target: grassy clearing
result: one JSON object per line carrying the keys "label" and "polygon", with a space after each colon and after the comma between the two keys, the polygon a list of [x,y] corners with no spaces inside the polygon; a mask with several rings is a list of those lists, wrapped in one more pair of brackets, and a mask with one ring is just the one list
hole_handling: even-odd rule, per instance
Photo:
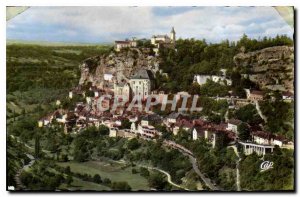
{"label": "grassy clearing", "polygon": [[112,180],[113,181],[126,181],[132,188],[132,190],[147,190],[151,189],[149,188],[147,180],[143,177],[138,174],[132,174],[132,167],[127,167],[123,164],[114,163],[101,161],[90,161],[81,163],[71,162],[66,162],[56,163],[59,165],[65,167],[70,165],[71,171],[81,173],[85,173],[93,175],[98,174],[103,178],[108,178]]}
{"label": "grassy clearing", "polygon": [[102,185],[98,184],[92,182],[84,181],[75,177],[73,177],[73,181],[70,186],[66,185],[67,184],[62,184],[59,188],[59,189],[64,190],[86,190],[91,191],[89,190],[96,191],[106,191],[111,190],[110,188]]}

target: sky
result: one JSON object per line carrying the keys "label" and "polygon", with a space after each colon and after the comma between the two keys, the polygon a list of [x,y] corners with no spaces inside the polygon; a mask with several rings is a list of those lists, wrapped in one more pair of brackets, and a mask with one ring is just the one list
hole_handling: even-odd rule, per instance
{"label": "sky", "polygon": [[210,42],[215,43],[227,39],[231,41],[235,41],[241,38],[244,33],[251,38],[273,37],[278,34],[293,37],[294,28],[289,26],[273,7],[32,7],[7,22],[6,31],[7,39],[34,41],[63,42],[98,43],[112,43],[116,40],[122,40],[133,37],[142,38],[149,38],[153,35],[160,34],[169,34],[172,27],[175,28],[177,38],[189,38],[204,39]]}

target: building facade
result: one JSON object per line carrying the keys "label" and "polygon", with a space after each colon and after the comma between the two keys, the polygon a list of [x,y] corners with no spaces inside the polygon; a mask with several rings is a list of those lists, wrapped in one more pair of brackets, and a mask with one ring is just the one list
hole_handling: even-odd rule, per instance
{"label": "building facade", "polygon": [[129,81],[131,89],[132,89],[133,96],[140,96],[144,101],[150,95],[152,86],[151,83],[152,75],[151,71],[143,69],[141,69],[132,76]]}

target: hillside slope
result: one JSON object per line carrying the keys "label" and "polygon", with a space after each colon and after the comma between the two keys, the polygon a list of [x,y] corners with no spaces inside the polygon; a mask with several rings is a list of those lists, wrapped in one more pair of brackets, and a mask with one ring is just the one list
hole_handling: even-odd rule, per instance
{"label": "hillside slope", "polygon": [[276,90],[289,91],[294,92],[294,47],[284,46],[276,46],[274,47],[264,48],[264,49],[246,53],[240,53],[234,56],[234,62],[236,66],[243,68],[243,74],[249,75],[250,80],[257,83],[262,89],[264,88]]}

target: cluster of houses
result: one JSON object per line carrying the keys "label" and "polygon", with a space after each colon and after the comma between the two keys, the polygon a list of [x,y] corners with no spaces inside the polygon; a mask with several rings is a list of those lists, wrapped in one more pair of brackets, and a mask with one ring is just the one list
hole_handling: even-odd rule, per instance
{"label": "cluster of houses", "polygon": [[231,86],[232,84],[232,80],[227,77],[226,74],[227,69],[220,69],[220,75],[199,75],[201,74],[194,75],[194,82],[200,84],[198,85],[202,85],[206,83],[208,79],[216,83],[220,83],[222,85],[226,85]]}
{"label": "cluster of houses", "polygon": [[[230,142],[238,142],[243,148],[245,154],[250,154],[254,152],[260,155],[263,155],[269,152],[273,152],[274,146],[284,147],[289,145],[292,146],[294,145],[284,137],[271,134],[256,128],[251,128],[251,140],[244,142],[238,141],[238,126],[243,122],[235,119],[230,119],[226,122],[218,124],[213,123],[203,119],[192,119],[183,113],[174,112],[164,117],[163,117],[152,112],[140,112],[135,110],[128,112],[123,110],[112,113],[108,111],[98,112],[96,106],[93,106],[93,98],[90,104],[81,102],[77,103],[75,109],[71,111],[60,109],[43,118],[39,122],[39,126],[49,126],[54,121],[64,126],[65,133],[76,133],[80,132],[85,128],[91,126],[99,127],[101,124],[109,128],[109,137],[120,137],[129,138],[140,137],[146,139],[153,139],[161,137],[162,133],[157,130],[155,126],[160,125],[165,126],[169,132],[176,136],[181,132],[187,132],[192,140],[196,140],[200,138],[205,138],[210,142],[213,148],[216,146],[216,143],[219,136],[225,136]],[[126,121],[130,123],[130,128],[126,123],[127,127],[124,125]]]}
{"label": "cluster of houses", "polygon": [[[200,86],[205,84],[210,80],[216,83],[223,85],[231,86],[232,84],[232,80],[227,77],[226,74],[226,69],[220,69],[220,75],[194,75],[194,78],[193,83],[196,83],[200,85]],[[235,106],[239,106],[238,107],[257,102],[263,100],[266,93],[260,90],[246,89],[244,89],[246,94],[246,99],[238,98],[230,99],[234,100]],[[287,101],[285,102],[290,102],[294,100],[294,95],[293,93],[288,91],[283,91],[285,92],[281,92],[282,96],[282,100]]]}

